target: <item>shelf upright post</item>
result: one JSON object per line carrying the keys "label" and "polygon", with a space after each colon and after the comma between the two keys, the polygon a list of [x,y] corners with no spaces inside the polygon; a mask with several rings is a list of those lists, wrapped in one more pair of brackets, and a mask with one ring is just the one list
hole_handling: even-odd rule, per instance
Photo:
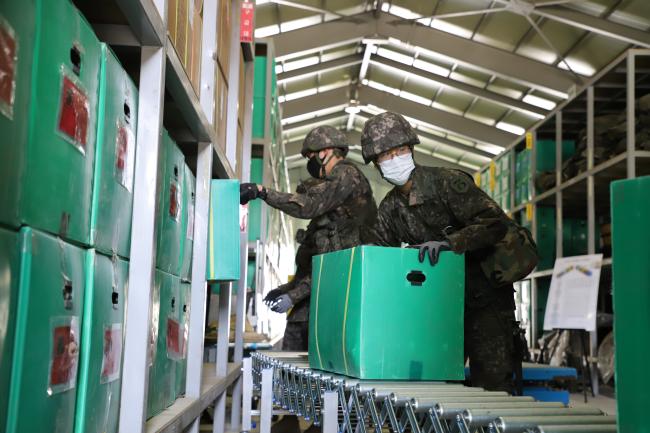
{"label": "shelf upright post", "polygon": [[[240,234],[241,255],[240,276],[237,293],[236,304],[235,342],[234,355],[234,362],[239,363],[243,361],[244,332],[246,317],[248,278],[247,274],[248,266],[248,226]],[[245,81],[244,92],[244,99],[243,138],[243,151],[241,175],[241,182],[250,182],[250,175],[252,144],[252,101],[254,70],[254,62],[244,62],[244,77]],[[233,384],[231,410],[230,431],[240,431],[242,424],[242,388],[244,379],[240,376]]]}
{"label": "shelf upright post", "polygon": [[555,123],[555,148],[556,156],[555,160],[556,170],[556,186],[557,190],[555,200],[556,198],[556,259],[563,257],[563,195],[560,186],[562,182],[562,166],[563,162],[562,158],[563,140],[563,117],[561,109],[555,116],[556,125]]}
{"label": "shelf upright post", "polygon": [[[220,284],[218,312],[217,347],[216,377],[224,377],[227,375],[229,344],[231,305],[231,292],[233,283],[229,282]],[[226,409],[226,390],[216,398],[213,419],[213,433],[225,433]]]}
{"label": "shelf upright post", "polygon": [[[529,181],[529,186],[532,199],[527,206],[532,207],[531,226],[533,239],[537,242],[537,215],[536,208],[537,206],[535,201],[536,197],[536,191],[535,182],[537,163],[537,141],[536,132],[532,132],[532,144],[530,162],[530,167],[531,173]],[[531,337],[533,348],[537,339],[538,330],[537,327],[537,308],[538,302],[537,278],[533,277],[531,281]],[[529,212],[527,208],[525,212]]]}
{"label": "shelf upright post", "polygon": [[[587,177],[587,215],[588,237],[588,254],[595,254],[595,182],[593,173]],[[587,87],[587,169],[589,173],[594,167],[594,113],[595,109],[594,104],[595,99],[594,94],[595,91],[593,86]],[[599,376],[596,364],[591,361],[597,354],[597,347],[598,343],[597,336],[597,330],[590,332],[589,361],[593,394],[597,396],[599,393]]]}
{"label": "shelf upright post", "polygon": [[[210,184],[212,173],[214,143],[206,142],[199,142],[198,149],[196,175],[196,187],[195,213],[191,292],[190,297],[190,314],[187,359],[186,384],[186,396],[192,398],[199,398],[201,394],[201,389],[205,328],[207,285],[205,277],[206,273],[207,243],[209,218]],[[217,28],[216,18],[204,20],[202,31],[200,102],[201,106],[209,121],[213,121],[214,99],[215,62],[213,58],[215,47]],[[217,17],[217,0],[204,0],[204,17]],[[199,418],[193,421],[188,430],[189,433],[199,433]]]}
{"label": "shelf upright post", "polygon": [[238,96],[239,82],[239,56],[241,52],[240,33],[239,21],[240,15],[240,0],[219,0],[222,1],[231,1],[231,13],[230,58],[230,62],[228,74],[228,84],[229,92],[226,106],[227,110],[226,127],[226,152],[227,158],[234,170],[238,171],[241,161],[237,161],[237,152],[238,104],[239,100]]}
{"label": "shelf upright post", "polygon": [[[128,291],[126,318],[119,426],[119,432],[143,432],[146,420],[146,406],[148,386],[149,340],[152,289],[156,247],[155,232],[155,212],[157,192],[157,163],[161,134],[164,98],[166,55],[166,39],[161,46],[145,46],[141,47],[137,140],[137,146],[135,166],[133,211],[129,276],[131,290]],[[166,0],[158,0],[154,2],[166,28]]]}
{"label": "shelf upright post", "polygon": [[627,149],[626,161],[627,165],[627,178],[632,178],[636,177],[635,157],[635,151],[636,147],[635,140],[636,136],[635,123],[635,66],[636,54],[630,49],[627,56],[626,89],[627,133],[627,139],[626,143]]}

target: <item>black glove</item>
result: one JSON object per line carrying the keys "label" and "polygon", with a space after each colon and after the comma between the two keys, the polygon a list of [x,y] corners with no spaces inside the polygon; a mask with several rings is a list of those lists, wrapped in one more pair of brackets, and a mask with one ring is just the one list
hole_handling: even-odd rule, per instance
{"label": "black glove", "polygon": [[277,313],[285,313],[294,305],[293,302],[288,294],[282,294],[274,300],[270,307],[271,310]]}
{"label": "black glove", "polygon": [[259,197],[259,192],[257,184],[253,183],[242,183],[240,186],[240,204],[243,205],[247,204],[250,201],[255,199]]}
{"label": "black glove", "polygon": [[266,296],[263,300],[263,301],[266,305],[270,307],[276,299],[284,293],[281,289],[277,288],[268,292]]}
{"label": "black glove", "polygon": [[436,264],[438,260],[440,251],[448,251],[451,249],[449,243],[446,241],[429,241],[422,244],[417,245],[413,245],[410,247],[419,249],[419,254],[418,258],[421,263],[423,262],[428,249],[430,262],[432,266]]}

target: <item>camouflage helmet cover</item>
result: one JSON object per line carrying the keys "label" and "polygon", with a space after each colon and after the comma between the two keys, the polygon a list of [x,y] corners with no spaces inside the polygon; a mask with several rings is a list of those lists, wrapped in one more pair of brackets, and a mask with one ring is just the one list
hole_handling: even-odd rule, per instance
{"label": "camouflage helmet cover", "polygon": [[385,112],[371,118],[365,123],[361,137],[362,154],[366,164],[373,160],[380,154],[393,148],[405,145],[414,145],[420,142],[414,130],[407,120],[402,115],[392,112]]}
{"label": "camouflage helmet cover", "polygon": [[301,153],[305,158],[309,152],[317,152],[324,149],[331,148],[341,148],[346,154],[349,148],[349,144],[345,134],[332,126],[326,125],[313,128],[304,139]]}

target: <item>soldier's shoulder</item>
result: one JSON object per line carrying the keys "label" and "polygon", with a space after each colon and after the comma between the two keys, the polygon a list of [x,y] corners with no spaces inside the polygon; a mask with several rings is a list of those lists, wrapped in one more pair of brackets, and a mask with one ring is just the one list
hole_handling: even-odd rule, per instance
{"label": "soldier's shoulder", "polygon": [[441,187],[448,191],[460,194],[465,194],[475,188],[475,184],[471,175],[459,169],[439,168],[438,178]]}
{"label": "soldier's shoulder", "polygon": [[398,194],[400,194],[397,188],[392,188],[386,195],[381,202],[378,208],[378,213],[387,212],[396,207],[399,201],[399,197]]}

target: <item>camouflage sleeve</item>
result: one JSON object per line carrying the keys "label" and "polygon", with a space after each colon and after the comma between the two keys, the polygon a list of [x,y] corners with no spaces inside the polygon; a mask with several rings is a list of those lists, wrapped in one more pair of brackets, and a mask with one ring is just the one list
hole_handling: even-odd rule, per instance
{"label": "camouflage sleeve", "polygon": [[295,281],[294,287],[286,292],[295,304],[296,304],[310,296],[311,290],[311,275],[309,274],[297,281],[293,280]]}
{"label": "camouflage sleeve", "polygon": [[460,253],[481,249],[493,245],[505,236],[508,226],[511,222],[496,202],[495,202],[476,186],[469,176],[459,172],[452,171],[441,180],[440,190],[448,208],[462,228],[449,233],[447,237],[453,252]]}
{"label": "camouflage sleeve", "polygon": [[384,246],[400,246],[401,244],[391,228],[394,225],[390,223],[390,215],[384,202],[382,202],[379,208],[375,224],[371,231],[371,237],[377,245]]}
{"label": "camouflage sleeve", "polygon": [[344,203],[357,186],[360,181],[358,172],[350,167],[342,165],[341,168],[335,167],[331,174],[318,190],[320,194],[306,193],[284,193],[268,189],[265,201],[268,205],[284,212],[293,217],[304,219],[311,219],[322,215],[338,207]]}

